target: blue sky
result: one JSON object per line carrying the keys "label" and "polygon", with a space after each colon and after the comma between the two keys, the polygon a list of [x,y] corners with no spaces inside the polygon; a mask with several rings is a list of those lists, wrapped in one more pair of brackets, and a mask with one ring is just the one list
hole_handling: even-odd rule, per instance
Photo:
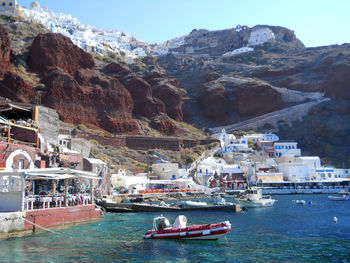
{"label": "blue sky", "polygon": [[[294,30],[298,38],[308,47],[335,44],[350,43],[350,37],[348,30],[350,23],[349,15],[350,1],[346,0],[245,0],[238,1],[234,0],[95,0],[39,0],[40,5],[47,7],[55,12],[62,12],[78,18],[82,23],[91,25],[103,29],[118,29],[129,33],[137,38],[151,43],[164,41],[179,36],[187,34],[193,29],[205,29],[214,30],[232,28],[238,24],[252,26],[259,24],[283,26]],[[17,0],[19,4],[28,7],[31,1],[27,0]]]}

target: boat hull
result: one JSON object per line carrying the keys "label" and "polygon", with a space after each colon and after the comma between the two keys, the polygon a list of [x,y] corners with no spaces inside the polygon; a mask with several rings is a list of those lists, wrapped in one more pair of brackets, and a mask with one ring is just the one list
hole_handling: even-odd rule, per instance
{"label": "boat hull", "polygon": [[328,196],[328,199],[334,201],[350,201],[350,197],[348,196]]}
{"label": "boat hull", "polygon": [[145,239],[172,239],[195,240],[216,240],[226,235],[231,229],[231,225],[227,222],[217,224],[209,225],[195,226],[179,229],[171,229],[160,231],[151,230],[147,232],[144,236]]}
{"label": "boat hull", "polygon": [[269,207],[273,206],[276,201],[277,200],[263,200],[253,201],[243,200],[239,200],[238,203],[243,207],[249,208],[262,207]]}

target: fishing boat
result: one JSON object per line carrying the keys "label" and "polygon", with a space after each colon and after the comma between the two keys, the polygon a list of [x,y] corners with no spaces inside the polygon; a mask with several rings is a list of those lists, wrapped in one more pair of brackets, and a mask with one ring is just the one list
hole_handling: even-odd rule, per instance
{"label": "fishing boat", "polygon": [[259,207],[269,207],[274,205],[274,203],[278,200],[272,199],[270,195],[264,196],[262,194],[262,189],[256,187],[252,187],[246,191],[246,193],[243,197],[239,197],[235,199],[241,206],[242,207],[250,208]]}
{"label": "fishing boat", "polygon": [[190,240],[194,239],[211,240],[216,240],[225,235],[231,230],[231,225],[229,221],[211,224],[199,225],[187,226],[187,218],[183,215],[178,215],[173,225],[171,225],[168,219],[163,216],[157,217],[153,219],[153,229],[146,232],[144,236],[145,239],[183,239]]}
{"label": "fishing boat", "polygon": [[328,196],[328,199],[334,201],[350,201],[350,199],[349,195],[338,195],[336,196]]}

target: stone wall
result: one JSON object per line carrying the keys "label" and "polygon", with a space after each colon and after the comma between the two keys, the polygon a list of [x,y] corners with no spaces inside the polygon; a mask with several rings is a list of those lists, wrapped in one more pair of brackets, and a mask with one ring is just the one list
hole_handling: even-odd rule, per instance
{"label": "stone wall", "polygon": [[48,107],[39,106],[38,109],[39,113],[38,122],[39,129],[39,133],[44,137],[45,141],[55,145],[57,145],[58,136],[59,132],[59,117],[57,113],[54,109],[46,108]]}
{"label": "stone wall", "polygon": [[25,213],[23,212],[15,212],[13,213],[1,213],[0,216],[0,240],[8,237],[11,236],[11,233],[24,230],[24,219]]}
{"label": "stone wall", "polygon": [[[167,137],[160,138],[156,137],[136,136],[121,136],[109,137],[105,136],[93,135],[83,132],[79,131],[75,131],[72,135],[76,138],[83,138],[87,140],[95,140],[100,144],[105,146],[109,145],[118,148],[125,147],[137,150],[160,149],[178,151],[182,148],[192,148],[199,145],[206,145],[210,144],[214,142],[219,142],[215,139],[196,140],[192,139],[173,138]],[[73,146],[72,149],[76,149]]]}

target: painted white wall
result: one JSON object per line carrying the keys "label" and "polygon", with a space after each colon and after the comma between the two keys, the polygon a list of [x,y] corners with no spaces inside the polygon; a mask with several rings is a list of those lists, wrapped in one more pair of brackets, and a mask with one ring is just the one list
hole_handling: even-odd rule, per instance
{"label": "painted white wall", "polygon": [[28,160],[29,164],[29,168],[27,169],[34,169],[34,163],[29,154],[25,151],[21,149],[20,149],[11,153],[6,160],[5,169],[5,170],[12,171],[14,170],[12,166],[14,161],[14,158],[19,155],[21,155],[25,157]]}

